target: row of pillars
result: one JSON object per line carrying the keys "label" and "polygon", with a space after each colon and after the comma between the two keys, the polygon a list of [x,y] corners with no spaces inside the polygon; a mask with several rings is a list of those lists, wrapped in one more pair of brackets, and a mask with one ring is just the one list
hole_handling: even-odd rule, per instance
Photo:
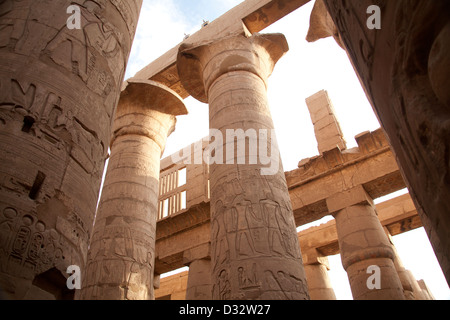
{"label": "row of pillars", "polygon": [[[174,129],[176,116],[187,113],[180,97],[168,88],[152,81],[130,81],[121,96],[114,126],[110,162],[92,236],[81,299],[153,299],[154,252],[160,161],[167,137]],[[210,164],[211,202],[211,238],[210,259],[191,260],[187,297],[222,300],[233,299],[310,299],[310,295],[333,295],[329,290],[315,289],[313,280],[309,281],[310,289],[308,293],[306,269],[312,279],[316,279],[318,287],[327,286],[322,263],[303,265],[287,186],[281,161],[274,175],[263,175],[261,170],[266,166],[261,163],[249,164],[248,153],[243,165],[234,153],[234,164]],[[288,50],[286,39],[280,34],[251,35],[236,35],[196,46],[181,46],[178,57],[178,70],[183,86],[194,98],[209,104],[210,128],[221,131],[224,137],[226,129],[269,130],[274,129],[267,100],[267,81],[276,63]],[[349,276],[354,299],[405,299],[404,289],[395,265],[395,253],[377,217],[372,201],[363,188],[359,187],[330,197],[326,202],[329,210],[336,220],[343,265]],[[381,288],[375,291],[367,287],[368,268],[374,265],[381,271]]]}
{"label": "row of pillars", "polygon": [[[350,194],[353,198],[355,203],[338,211],[333,215],[336,221],[339,246],[343,267],[347,273],[354,300],[428,300],[432,299],[429,292],[421,287],[411,272],[405,268],[392,241],[392,237],[387,229],[382,227],[374,207],[368,196],[361,187],[353,190]],[[314,247],[302,253],[303,262],[309,295],[311,300],[337,300],[328,273],[329,268],[328,258],[324,256]],[[208,250],[204,247],[203,250],[196,250],[197,255],[188,254],[189,258],[185,263],[189,268],[186,296],[186,300],[212,300],[211,279],[211,263]],[[242,279],[251,280],[243,270],[237,275]],[[377,289],[376,271],[370,267],[375,266],[379,275],[379,286]],[[358,196],[364,196],[366,200],[362,200]]]}
{"label": "row of pillars", "polygon": [[[79,6],[85,27],[83,31],[67,29],[65,12],[72,1],[62,0],[50,8],[44,0],[5,1],[1,3],[0,25],[4,26],[0,43],[0,107],[1,173],[0,182],[1,228],[0,273],[1,293],[16,299],[24,298],[38,276],[47,282],[55,269],[64,274],[69,265],[83,266],[83,288],[78,299],[153,299],[154,252],[160,160],[168,136],[174,129],[177,116],[187,113],[181,98],[168,88],[151,81],[130,81],[123,92],[116,113],[116,104],[143,0],[87,2]],[[275,175],[262,175],[263,163],[249,164],[248,155],[243,159],[231,158],[232,165],[211,164],[211,278],[213,299],[310,299],[283,168],[280,162]],[[289,48],[283,35],[277,34],[252,36],[240,34],[205,43],[180,48],[177,65],[183,87],[195,98],[209,104],[210,128],[221,131],[224,136],[227,129],[272,130],[273,125],[267,101],[267,81],[276,63]],[[375,292],[365,292],[363,274],[368,265],[376,264],[382,269],[382,298],[404,299],[393,261],[393,251],[376,221],[373,206],[367,201],[339,206],[340,196],[330,202],[337,210],[329,210],[336,218],[341,235],[341,253],[356,298],[377,298]],[[110,163],[93,229],[95,207],[108,145],[111,149]]]}

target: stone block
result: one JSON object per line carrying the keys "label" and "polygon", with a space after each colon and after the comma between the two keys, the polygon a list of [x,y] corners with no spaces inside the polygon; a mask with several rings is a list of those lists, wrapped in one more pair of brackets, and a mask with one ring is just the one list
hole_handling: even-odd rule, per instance
{"label": "stone block", "polygon": [[357,187],[337,193],[331,196],[326,199],[327,206],[330,213],[331,214],[335,213],[352,205],[365,204],[373,205],[373,201],[367,193],[362,186],[357,186]]}
{"label": "stone block", "polygon": [[200,245],[196,247],[191,248],[183,252],[183,264],[188,265],[194,261],[204,259],[210,259],[210,244],[209,242]]}

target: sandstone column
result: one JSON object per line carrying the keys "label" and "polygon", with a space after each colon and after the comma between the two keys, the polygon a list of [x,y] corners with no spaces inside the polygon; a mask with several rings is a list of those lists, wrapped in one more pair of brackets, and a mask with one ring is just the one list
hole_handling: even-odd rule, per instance
{"label": "sandstone column", "polygon": [[[328,210],[335,217],[340,251],[343,267],[347,272],[354,300],[404,300],[402,285],[394,265],[394,253],[391,245],[379,221],[371,199],[362,186],[361,186],[333,195],[327,199]],[[376,284],[376,280],[371,281],[370,277],[374,276],[373,280],[379,274],[381,288],[371,287]]]}
{"label": "sandstone column", "polygon": [[[286,181],[276,145],[276,140],[272,134],[273,125],[267,100],[267,80],[279,58],[288,50],[287,42],[282,34],[267,34],[248,37],[243,35],[231,36],[207,43],[181,46],[178,57],[178,71],[183,85],[193,97],[204,102],[209,102],[210,126],[214,136],[214,147],[210,151],[211,217],[211,261],[213,292],[213,299],[309,299],[306,283]],[[269,164],[262,162],[262,153],[255,150],[256,141],[268,155],[272,154]],[[234,138],[226,140],[227,134]],[[236,145],[234,136],[238,136]]]}
{"label": "sandstone column", "polygon": [[189,265],[189,270],[186,295],[186,300],[212,300],[211,279],[211,263],[210,259],[201,259],[192,261]]}
{"label": "sandstone column", "polygon": [[[66,288],[65,280],[67,267],[72,265],[84,266],[111,132],[111,126],[141,6],[142,0],[115,0],[93,1],[1,0],[0,5],[0,227],[0,289],[8,298],[60,298]],[[69,29],[66,22],[70,16],[67,12],[68,7],[77,3],[81,29]]]}
{"label": "sandstone column", "polygon": [[111,155],[96,219],[85,272],[82,299],[153,299],[154,254],[156,225],[158,209],[160,162],[167,138],[174,131],[176,120],[175,115],[187,114],[182,100],[175,92],[158,83],[151,81],[130,81],[121,95],[114,125],[114,132],[111,144]]}
{"label": "sandstone column", "polygon": [[450,2],[446,0],[424,1],[418,0],[378,1],[380,29],[367,29],[367,9],[375,2],[371,0],[351,1],[324,0],[329,13],[335,23],[341,39],[377,116],[387,135],[413,199],[447,281],[450,285],[450,214],[450,204],[448,200],[450,192],[450,92],[450,79],[448,71],[450,67]]}
{"label": "sandstone column", "polygon": [[309,293],[312,300],[337,300],[329,278],[328,273],[329,267],[328,258],[321,255],[315,249],[311,249],[307,253],[303,253],[303,259]]}
{"label": "sandstone column", "polygon": [[394,257],[393,261],[403,288],[403,292],[406,300],[424,300],[425,298],[419,285],[417,281],[413,276],[411,272],[405,268],[396,248],[393,242],[392,237],[388,229],[385,226],[384,229],[385,233],[392,247],[393,253],[394,253]]}
{"label": "sandstone column", "polygon": [[189,266],[188,280],[186,294],[186,300],[211,300],[212,298],[211,271],[210,244],[209,243],[196,247],[192,248],[184,252],[183,257],[183,263],[187,266]]}

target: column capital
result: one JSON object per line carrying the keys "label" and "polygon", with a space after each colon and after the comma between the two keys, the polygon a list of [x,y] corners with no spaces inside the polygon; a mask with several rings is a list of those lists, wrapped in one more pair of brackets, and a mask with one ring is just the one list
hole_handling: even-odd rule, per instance
{"label": "column capital", "polygon": [[183,100],[177,93],[168,87],[158,82],[150,80],[136,79],[131,78],[124,82],[122,86],[117,114],[123,114],[129,112],[134,112],[140,109],[144,110],[149,109],[163,113],[177,116],[180,115],[185,115],[188,113]]}
{"label": "column capital", "polygon": [[373,200],[368,193],[367,193],[362,185],[360,185],[353,188],[341,191],[331,196],[326,199],[326,203],[330,214],[333,215],[337,214],[339,211],[351,206],[363,204],[373,206]]}
{"label": "column capital", "polygon": [[321,254],[321,252],[320,254],[316,248],[311,248],[311,249],[303,251],[302,252],[303,265],[321,265],[325,266],[327,270],[330,270],[328,257]]}
{"label": "column capital", "polygon": [[148,80],[129,79],[123,84],[119,102],[115,118],[113,137],[111,142],[111,146],[118,137],[131,134],[146,136],[154,140],[164,149],[166,138],[175,130],[176,116],[181,115],[185,115],[188,113],[182,98],[174,91],[162,84],[154,81]]}
{"label": "column capital", "polygon": [[276,63],[289,49],[287,41],[283,34],[278,33],[274,34],[256,34],[250,37],[243,34],[234,35],[210,42],[204,42],[188,45],[181,45],[178,52],[177,65],[178,73],[182,84],[191,96],[204,103],[208,103],[208,90],[217,78],[229,72],[236,71],[245,71],[254,73],[258,76],[266,83],[267,79],[271,74]]}

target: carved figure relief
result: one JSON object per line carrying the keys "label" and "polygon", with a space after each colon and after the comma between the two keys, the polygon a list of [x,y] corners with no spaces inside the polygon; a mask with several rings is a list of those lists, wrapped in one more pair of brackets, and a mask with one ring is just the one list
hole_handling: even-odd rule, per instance
{"label": "carved figure relief", "polygon": [[[229,284],[231,299],[253,299],[264,297],[265,292],[273,299],[276,290],[289,290],[287,297],[281,293],[281,299],[294,299],[294,297],[307,295],[307,291],[302,284],[301,276],[292,270],[297,269],[286,265],[285,269],[279,270],[277,266],[280,262],[265,261],[265,257],[271,257],[281,259],[286,259],[294,264],[301,260],[301,255],[296,235],[291,206],[289,205],[290,199],[284,199],[282,195],[282,188],[276,184],[276,188],[273,187],[271,177],[262,177],[257,170],[239,171],[239,178],[234,178],[234,172],[214,186],[221,192],[214,193],[211,220],[212,228],[211,245],[212,269],[217,278],[216,286],[224,289],[225,275]],[[267,272],[274,275],[272,281],[265,276]],[[273,281],[276,285],[268,286]]]}
{"label": "carved figure relief", "polygon": [[123,226],[120,224],[129,224],[124,220],[119,222],[115,221],[120,225],[109,226],[103,234],[98,233],[94,234],[88,259],[89,263],[86,267],[86,272],[90,274],[90,282],[83,285],[86,287],[93,287],[95,295],[102,296],[103,292],[101,287],[96,286],[97,283],[116,283],[125,289],[124,296],[129,299],[141,299],[148,296],[151,291],[151,282],[154,262],[153,247],[147,234],[131,226]]}

